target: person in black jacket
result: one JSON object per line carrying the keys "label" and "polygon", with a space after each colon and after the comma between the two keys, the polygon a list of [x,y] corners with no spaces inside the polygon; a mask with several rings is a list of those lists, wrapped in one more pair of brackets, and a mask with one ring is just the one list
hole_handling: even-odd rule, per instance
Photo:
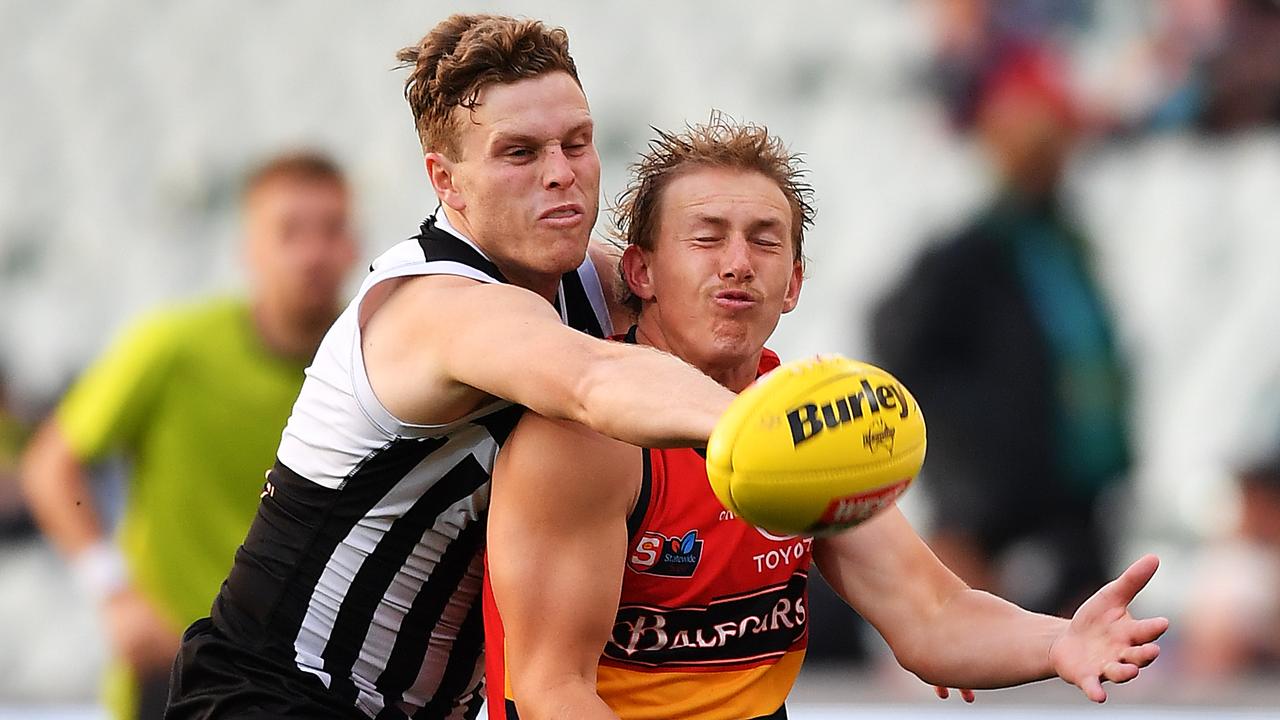
{"label": "person in black jacket", "polygon": [[929,422],[930,444],[924,486],[935,511],[934,550],[967,581],[1045,613],[1069,609],[1107,577],[1107,551],[1099,503],[1129,468],[1125,369],[1114,344],[1110,316],[1091,269],[1087,241],[1065,211],[1060,199],[1060,179],[1079,126],[1076,111],[1052,64],[1042,53],[1016,53],[992,74],[980,103],[976,128],[1003,182],[994,200],[959,232],[923,253],[902,283],[876,307],[872,334],[877,359],[913,390]]}

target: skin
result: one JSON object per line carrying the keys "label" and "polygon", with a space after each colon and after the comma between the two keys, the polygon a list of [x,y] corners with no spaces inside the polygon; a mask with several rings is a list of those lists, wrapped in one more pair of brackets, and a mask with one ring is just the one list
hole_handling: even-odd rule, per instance
{"label": "skin", "polygon": [[244,257],[250,272],[255,320],[269,347],[282,356],[309,359],[338,312],[344,282],[354,264],[358,250],[352,225],[351,201],[348,189],[331,181],[283,176],[268,180],[246,196],[244,212],[245,234]]}
{"label": "skin", "polygon": [[[508,672],[523,718],[616,718],[595,692],[596,666],[612,628],[620,596],[627,549],[626,517],[636,501],[642,476],[641,449],[603,436],[571,422],[526,413],[500,454],[495,469],[489,529],[489,570],[506,632]],[[859,527],[813,544],[815,559],[835,589],[883,635],[903,666],[948,696],[948,687],[995,688],[1057,676],[1079,686],[1092,701],[1106,700],[1101,681],[1126,682],[1158,655],[1155,639],[1168,627],[1165,618],[1134,620],[1126,607],[1155,571],[1156,558],[1145,556],[1085,603],[1070,620],[1030,613],[992,595],[968,587],[940,563],[895,507]],[[789,216],[780,189],[756,174],[716,169],[692,169],[668,186],[661,204],[658,237],[651,252],[629,247],[623,259],[624,276],[643,304],[637,338],[682,355],[736,391],[753,380],[764,340],[797,301],[803,275],[791,252]]]}
{"label": "skin", "polygon": [[803,279],[803,266],[796,260],[790,234],[791,211],[785,196],[775,183],[762,175],[721,168],[694,169],[671,181],[664,194],[657,234],[662,242],[649,252],[633,245],[623,254],[623,271],[629,285],[645,305],[637,326],[644,343],[672,352],[690,362],[736,393],[754,380],[760,353],[783,313],[790,312],[797,303]]}
{"label": "skin", "polygon": [[[422,424],[447,424],[502,397],[550,417],[572,419],[613,437],[656,446],[703,444],[733,395],[681,360],[649,348],[630,347],[594,339],[564,326],[550,303],[561,275],[579,266],[588,251],[589,233],[597,215],[600,171],[586,98],[568,73],[554,72],[512,83],[486,85],[472,110],[455,109],[457,158],[430,151],[425,158],[427,174],[450,222],[475,243],[513,284],[487,284],[455,276],[426,276],[385,282],[371,291],[361,310],[363,352],[372,387],[387,409],[404,421]],[[666,401],[673,388],[683,402],[675,406]],[[603,267],[599,275],[607,282],[613,273]],[[605,262],[608,254],[594,251],[593,257]]]}
{"label": "skin", "polygon": [[[244,253],[251,286],[251,311],[264,345],[283,357],[310,358],[336,314],[342,281],[355,259],[356,247],[350,224],[350,202],[346,188],[329,181],[280,177],[255,188],[245,200]],[[49,420],[37,431],[22,460],[22,483],[27,502],[41,530],[65,556],[72,559],[91,546],[105,540],[104,524],[94,503],[87,468],[74,453],[55,419]],[[103,600],[102,611],[112,649],[141,676],[167,671],[178,648],[181,630],[132,585],[126,584]]]}

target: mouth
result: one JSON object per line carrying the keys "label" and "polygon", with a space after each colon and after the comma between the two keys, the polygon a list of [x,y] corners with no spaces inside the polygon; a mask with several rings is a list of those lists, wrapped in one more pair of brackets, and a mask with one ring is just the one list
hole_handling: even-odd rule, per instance
{"label": "mouth", "polygon": [[585,216],[584,208],[580,205],[575,203],[567,203],[554,206],[544,211],[538,218],[539,222],[562,228],[572,227],[581,222]]}
{"label": "mouth", "polygon": [[751,308],[758,304],[759,300],[758,296],[746,290],[736,290],[726,289],[718,292],[713,296],[716,304],[721,307],[730,310],[743,310]]}

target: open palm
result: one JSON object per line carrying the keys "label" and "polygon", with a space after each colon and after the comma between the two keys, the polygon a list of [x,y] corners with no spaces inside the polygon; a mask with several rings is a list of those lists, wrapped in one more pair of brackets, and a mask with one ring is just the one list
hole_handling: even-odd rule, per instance
{"label": "open palm", "polygon": [[1117,578],[1101,588],[1078,608],[1063,634],[1054,641],[1050,649],[1050,661],[1060,677],[1080,688],[1091,701],[1102,703],[1108,698],[1101,681],[1123,683],[1133,679],[1158,656],[1161,648],[1154,642],[1168,629],[1169,621],[1163,617],[1136,619],[1130,614],[1128,606],[1154,575],[1159,564],[1157,556],[1147,555],[1136,561]]}

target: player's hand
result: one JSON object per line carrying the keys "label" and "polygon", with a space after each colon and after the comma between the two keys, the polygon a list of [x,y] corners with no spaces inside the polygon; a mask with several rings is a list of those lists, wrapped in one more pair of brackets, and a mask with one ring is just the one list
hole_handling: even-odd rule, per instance
{"label": "player's hand", "polygon": [[103,611],[107,625],[108,634],[115,653],[140,675],[167,672],[173,662],[180,644],[180,635],[138,591],[130,586],[111,595],[104,602]]}
{"label": "player's hand", "polygon": [[[944,686],[938,686],[934,685],[934,690],[939,699],[944,700],[950,698],[951,689]],[[973,691],[969,689],[958,689],[961,698],[967,703],[973,703],[976,699]]]}
{"label": "player's hand", "polygon": [[1154,575],[1159,563],[1155,555],[1147,555],[1135,562],[1117,578],[1100,589],[1079,607],[1065,630],[1050,646],[1050,662],[1060,677],[1080,688],[1091,701],[1102,703],[1108,697],[1101,684],[1105,680],[1121,684],[1133,679],[1159,655],[1160,648],[1154,641],[1167,630],[1170,621],[1163,617],[1136,619],[1130,615],[1128,606]]}

